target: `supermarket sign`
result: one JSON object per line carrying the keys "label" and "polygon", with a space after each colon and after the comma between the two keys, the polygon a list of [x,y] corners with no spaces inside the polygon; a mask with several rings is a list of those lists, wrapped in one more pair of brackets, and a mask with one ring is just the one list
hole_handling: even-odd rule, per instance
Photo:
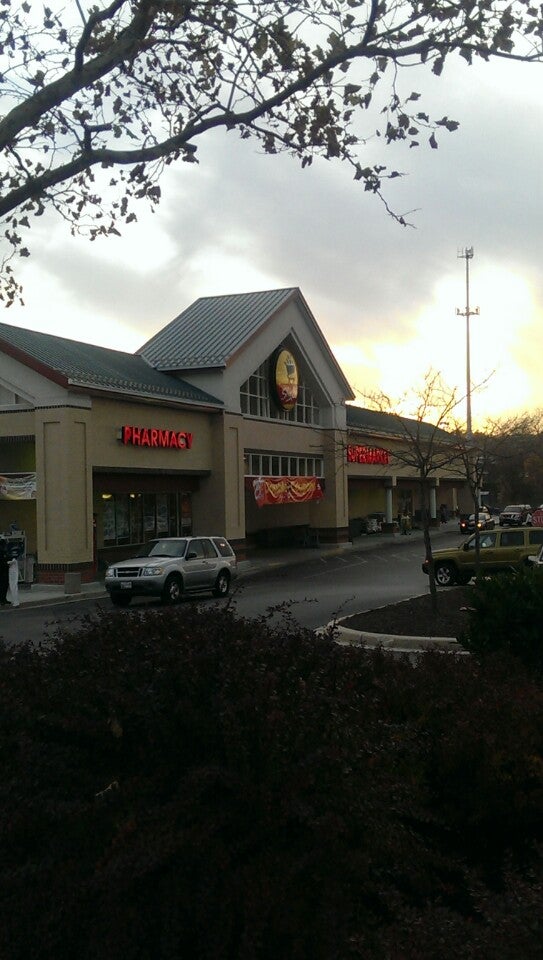
{"label": "supermarket sign", "polygon": [[390,460],[390,456],[388,451],[381,448],[362,445],[347,445],[347,463],[375,464],[389,464]]}

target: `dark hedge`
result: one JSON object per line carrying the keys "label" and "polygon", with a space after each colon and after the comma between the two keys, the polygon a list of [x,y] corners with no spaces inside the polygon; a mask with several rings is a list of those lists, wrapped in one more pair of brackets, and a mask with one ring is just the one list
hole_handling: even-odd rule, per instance
{"label": "dark hedge", "polygon": [[481,657],[499,652],[515,657],[531,671],[543,676],[543,570],[528,567],[518,571],[504,572],[494,577],[480,578],[471,589],[469,624],[465,636],[461,638],[463,646],[475,655]]}
{"label": "dark hedge", "polygon": [[316,637],[286,621],[281,627],[238,621],[228,609],[187,605],[158,611],[111,615],[42,651],[0,653],[0,799],[0,957],[4,960],[179,960],[344,960],[351,957],[367,960],[510,960],[540,958],[543,915],[541,842],[543,827],[543,688],[515,661],[491,660],[482,667],[472,658],[429,653],[414,663],[335,644],[330,636]]}

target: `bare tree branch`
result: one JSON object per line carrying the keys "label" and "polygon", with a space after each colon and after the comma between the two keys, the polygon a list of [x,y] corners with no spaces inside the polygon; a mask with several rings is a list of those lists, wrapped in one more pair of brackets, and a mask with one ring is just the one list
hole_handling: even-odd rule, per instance
{"label": "bare tree branch", "polygon": [[[380,134],[383,146],[400,140],[413,147],[426,137],[434,147],[436,131],[454,131],[459,124],[445,116],[433,118],[420,108],[418,92],[399,93],[399,72],[418,63],[439,76],[448,57],[459,53],[465,60],[501,58],[539,63],[543,58],[541,44],[543,18],[539,9],[525,5],[512,8],[506,0],[452,5],[445,0],[338,0],[333,5],[317,0],[216,0],[117,0],[93,7],[82,23],[61,5],[35,9],[26,1],[0,6],[0,71],[4,108],[0,124],[0,216],[6,220],[4,261],[24,251],[20,231],[50,203],[78,230],[89,221],[91,236],[103,231],[103,204],[113,230],[135,218],[131,205],[145,197],[155,204],[160,196],[156,183],[165,162],[194,159],[198,141],[214,128],[237,129],[241,137],[255,137],[268,153],[289,152],[306,167],[316,156],[349,163],[366,190],[381,198],[388,212],[404,225],[409,221],[389,207],[382,187],[400,173],[380,163],[365,167],[360,160],[367,139],[359,122],[371,113],[376,90],[385,90],[385,106],[369,124],[371,135]],[[0,276],[0,294],[9,304],[15,293],[13,271]],[[118,171],[110,198],[107,177],[100,178],[99,169]]]}

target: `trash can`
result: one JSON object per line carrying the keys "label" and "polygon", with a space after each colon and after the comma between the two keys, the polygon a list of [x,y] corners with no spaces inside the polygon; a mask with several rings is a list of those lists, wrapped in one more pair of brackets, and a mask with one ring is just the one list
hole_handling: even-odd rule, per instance
{"label": "trash can", "polygon": [[75,594],[81,592],[81,574],[78,572],[66,572],[65,577],[64,590],[65,594]]}
{"label": "trash can", "polygon": [[34,582],[35,557],[31,555],[26,555],[24,562],[24,582],[31,584]]}

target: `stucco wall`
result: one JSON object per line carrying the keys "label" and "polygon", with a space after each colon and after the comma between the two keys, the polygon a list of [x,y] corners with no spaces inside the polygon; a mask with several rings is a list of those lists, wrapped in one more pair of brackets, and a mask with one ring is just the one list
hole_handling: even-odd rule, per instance
{"label": "stucco wall", "polygon": [[[89,455],[93,467],[104,469],[205,472],[212,468],[212,452],[213,422],[219,415],[156,404],[130,403],[123,401],[94,398],[92,409],[92,429]],[[193,434],[191,449],[165,449],[158,447],[124,445],[119,438],[119,432],[123,425],[131,425],[151,429],[155,428]]]}
{"label": "stucco wall", "polygon": [[319,330],[294,301],[290,303],[273,317],[273,321],[263,326],[255,337],[244,345],[243,350],[224,368],[199,371],[185,370],[179,375],[223,401],[228,412],[240,413],[240,387],[277,348],[282,342],[289,341],[305,369],[308,382],[322,406],[322,426],[344,429],[346,419],[344,399],[345,382],[340,379]]}
{"label": "stucco wall", "polygon": [[213,418],[211,441],[211,476],[201,479],[199,494],[193,498],[193,510],[194,528],[196,532],[222,534],[234,541],[245,538],[245,515],[243,491],[243,419],[239,416],[225,415]]}
{"label": "stucco wall", "polygon": [[59,408],[54,410],[36,411],[37,528],[37,543],[39,564],[73,564],[90,563],[92,559],[92,526],[91,467],[89,456],[90,412]]}

